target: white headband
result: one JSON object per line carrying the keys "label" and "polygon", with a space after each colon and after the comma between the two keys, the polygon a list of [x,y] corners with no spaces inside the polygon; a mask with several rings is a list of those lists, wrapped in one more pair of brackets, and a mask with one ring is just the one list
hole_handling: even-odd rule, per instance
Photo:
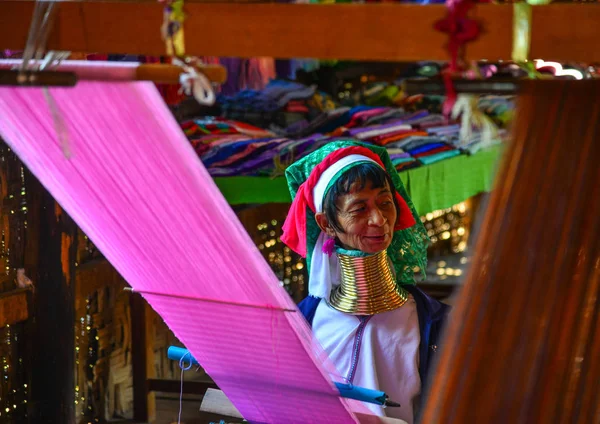
{"label": "white headband", "polygon": [[333,164],[323,172],[317,183],[313,189],[313,196],[316,212],[318,213],[323,211],[323,203],[325,192],[330,182],[339,171],[351,164],[357,162],[372,162],[377,164],[377,162],[372,159],[362,155],[355,154],[349,155],[342,158]]}

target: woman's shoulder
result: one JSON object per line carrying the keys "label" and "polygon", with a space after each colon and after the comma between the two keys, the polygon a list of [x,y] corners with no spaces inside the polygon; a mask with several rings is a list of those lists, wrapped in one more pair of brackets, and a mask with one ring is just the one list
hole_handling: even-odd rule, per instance
{"label": "woman's shoulder", "polygon": [[311,326],[318,306],[321,301],[321,298],[309,295],[301,301],[298,305],[300,311]]}
{"label": "woman's shoulder", "polygon": [[404,288],[412,295],[415,300],[418,312],[420,317],[425,318],[429,321],[444,321],[451,308],[448,304],[443,303],[427,294],[416,285],[405,285]]}

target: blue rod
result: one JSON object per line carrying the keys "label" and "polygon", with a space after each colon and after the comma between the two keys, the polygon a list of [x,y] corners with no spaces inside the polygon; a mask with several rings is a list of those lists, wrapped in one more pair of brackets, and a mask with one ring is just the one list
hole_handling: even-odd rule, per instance
{"label": "blue rod", "polygon": [[[385,393],[381,391],[360,387],[344,383],[334,382],[334,383],[339,391],[341,397],[348,398],[384,406],[401,406],[394,402],[390,401]],[[187,349],[174,346],[169,346],[167,354],[168,358],[182,363],[183,366],[193,365],[200,366],[198,362]]]}

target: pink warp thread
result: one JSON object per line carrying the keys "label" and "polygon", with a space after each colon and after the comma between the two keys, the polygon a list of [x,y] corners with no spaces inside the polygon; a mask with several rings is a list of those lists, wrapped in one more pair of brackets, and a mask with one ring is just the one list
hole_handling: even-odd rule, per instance
{"label": "pink warp thread", "polygon": [[[356,421],[346,402],[338,397],[330,380],[333,368],[323,366],[311,333],[300,313],[275,310],[296,308],[204,168],[152,83],[145,82],[123,83],[80,82],[75,88],[50,88],[58,109],[63,115],[72,156],[68,160],[63,154],[49,108],[40,88],[0,87],[0,134],[29,168],[135,290],[160,294],[141,293],[225,393],[248,421],[268,423],[351,423]],[[227,302],[261,305],[272,309],[237,307]],[[200,302],[190,298],[216,299],[220,303]]]}

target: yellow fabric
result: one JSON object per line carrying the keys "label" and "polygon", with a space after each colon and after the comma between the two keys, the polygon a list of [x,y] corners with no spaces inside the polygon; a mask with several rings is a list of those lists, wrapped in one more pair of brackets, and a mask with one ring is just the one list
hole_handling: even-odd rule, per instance
{"label": "yellow fabric", "polygon": [[531,17],[532,13],[530,4],[522,2],[524,3],[513,3],[513,42],[512,59],[516,62],[526,62],[528,59],[530,47],[531,31]]}

